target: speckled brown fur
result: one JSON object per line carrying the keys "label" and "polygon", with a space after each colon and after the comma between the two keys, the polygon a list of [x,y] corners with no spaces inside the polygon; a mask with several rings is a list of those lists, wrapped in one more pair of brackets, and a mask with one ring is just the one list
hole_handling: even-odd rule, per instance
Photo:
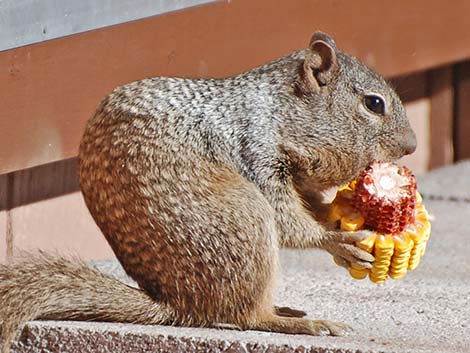
{"label": "speckled brown fur", "polygon": [[[142,290],[133,289],[82,265],[44,255],[0,268],[0,287],[2,334],[8,346],[18,327],[33,318],[84,319],[205,326],[231,324],[241,328],[318,335],[340,335],[349,330],[347,325],[304,318],[301,311],[275,308],[272,297],[278,262],[278,246],[303,247],[320,247],[343,259],[346,264],[359,263],[369,267],[373,257],[351,244],[365,233],[344,233],[332,230],[320,221],[315,211],[321,209],[319,193],[326,189],[349,181],[373,159],[394,160],[414,150],[416,142],[399,98],[382,78],[355,59],[341,52],[327,35],[316,32],[308,48],[235,77],[219,80],[195,80],[179,78],[152,78],[122,86],[105,98],[86,127],[79,152],[81,187],[87,206],[127,273],[137,281]],[[383,97],[386,109],[383,114],[375,114],[364,106],[364,96],[372,94]]]}

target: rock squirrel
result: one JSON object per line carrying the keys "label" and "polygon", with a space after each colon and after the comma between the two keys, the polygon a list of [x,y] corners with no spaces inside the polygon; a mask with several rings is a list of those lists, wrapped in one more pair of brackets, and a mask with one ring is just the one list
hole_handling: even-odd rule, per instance
{"label": "rock squirrel", "polygon": [[132,288],[83,264],[44,254],[0,267],[0,317],[5,353],[23,324],[30,319],[71,319],[193,326],[212,326],[230,324],[243,329],[264,330],[295,334],[342,335],[350,329],[346,324],[305,318],[303,311],[274,307],[272,294],[278,265],[278,247],[323,248],[338,258],[346,268],[353,262],[370,267],[371,255],[354,246],[354,241],[367,237],[367,232],[343,232],[331,229],[322,220],[321,191],[350,181],[373,160],[393,161],[416,150],[416,139],[399,98],[383,78],[356,59],[342,52],[327,34],[315,32],[307,48],[237,76],[223,79],[154,78],[138,81],[119,87],[103,100],[87,125],[79,148],[80,183],[87,207],[126,271],[142,289]]}

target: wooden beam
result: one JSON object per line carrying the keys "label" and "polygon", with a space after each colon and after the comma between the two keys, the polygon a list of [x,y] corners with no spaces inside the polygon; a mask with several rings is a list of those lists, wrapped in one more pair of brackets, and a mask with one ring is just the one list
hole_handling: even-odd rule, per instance
{"label": "wooden beam", "polygon": [[470,159],[470,61],[456,66],[455,82],[456,100],[454,138],[455,144],[454,144],[456,160]]}
{"label": "wooden beam", "polygon": [[9,222],[9,217],[7,208],[7,198],[8,198],[7,194],[9,189],[8,186],[8,175],[0,175],[0,263],[4,262],[6,258],[7,254],[7,245],[9,236],[7,234],[7,226]]}
{"label": "wooden beam", "polygon": [[78,168],[78,158],[69,159],[50,163],[14,172],[7,174],[10,178],[9,186],[11,195],[8,207],[11,209],[44,200],[79,191]]}
{"label": "wooden beam", "polygon": [[451,66],[441,68],[430,71],[429,76],[430,98],[431,102],[430,123],[430,155],[429,168],[431,169],[447,165],[452,163],[454,158],[453,143],[454,98],[453,79],[453,71]]}

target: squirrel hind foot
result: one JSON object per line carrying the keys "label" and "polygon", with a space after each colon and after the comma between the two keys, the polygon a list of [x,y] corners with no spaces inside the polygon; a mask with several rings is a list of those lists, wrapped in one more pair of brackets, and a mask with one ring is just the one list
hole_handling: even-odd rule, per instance
{"label": "squirrel hind foot", "polygon": [[[274,311],[276,315],[282,317],[301,318],[306,316],[307,314],[305,311],[301,310],[293,309],[289,307],[284,307],[274,306]],[[211,326],[214,328],[219,329],[235,330],[239,331],[243,330],[241,326],[236,324],[228,323],[215,323]]]}
{"label": "squirrel hind foot", "polygon": [[352,327],[343,323],[324,320],[314,320],[296,317],[285,317],[273,314],[261,318],[256,322],[245,329],[275,332],[289,334],[303,334],[315,336],[344,336],[348,334],[352,331]]}

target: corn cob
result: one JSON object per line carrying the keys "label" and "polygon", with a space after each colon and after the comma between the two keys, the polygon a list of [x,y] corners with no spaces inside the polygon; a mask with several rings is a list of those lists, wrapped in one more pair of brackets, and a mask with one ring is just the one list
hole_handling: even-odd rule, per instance
{"label": "corn cob", "polygon": [[[423,254],[430,235],[430,226],[429,217],[423,205],[421,196],[416,190],[416,182],[414,177],[407,168],[401,168],[389,163],[374,162],[354,181],[340,189],[330,209],[329,220],[345,231],[355,231],[366,228],[374,230],[375,234],[357,243],[358,247],[373,254],[376,258],[370,270],[353,263],[348,273],[355,279],[362,279],[369,275],[369,279],[376,283],[384,283],[388,275],[393,279],[399,279],[406,275],[407,271],[417,267]],[[392,190],[398,187],[398,191]]]}

